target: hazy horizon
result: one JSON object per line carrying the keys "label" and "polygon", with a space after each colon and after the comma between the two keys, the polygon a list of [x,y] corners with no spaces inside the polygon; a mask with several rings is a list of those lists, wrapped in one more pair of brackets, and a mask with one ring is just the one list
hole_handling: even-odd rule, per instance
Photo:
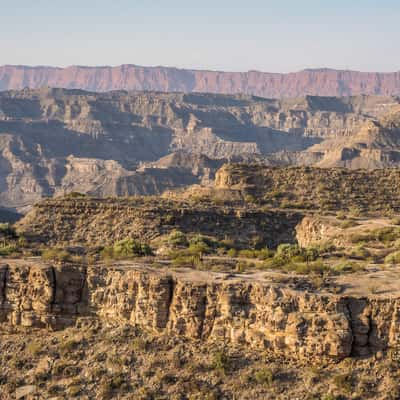
{"label": "hazy horizon", "polygon": [[193,5],[181,0],[172,0],[167,3],[160,0],[144,1],[115,0],[112,4],[104,0],[70,1],[64,4],[56,4],[49,0],[39,0],[32,2],[22,0],[17,3],[9,3],[3,6],[0,18],[2,33],[0,40],[0,65],[18,65],[64,67],[75,65],[84,66],[115,66],[131,64],[143,66],[165,66],[182,69],[245,72],[254,70],[275,73],[296,72],[307,69],[333,69],[372,72],[396,72],[400,70],[400,56],[396,44],[400,39],[400,29],[397,22],[400,15],[400,4],[392,0],[356,0],[351,3],[342,0],[338,0],[331,4],[323,4],[316,0],[295,1],[283,0],[278,3],[267,0],[252,0],[245,2],[221,0],[217,3],[209,0]]}
{"label": "hazy horizon", "polygon": [[326,67],[319,67],[305,68],[298,70],[282,72],[274,71],[266,71],[254,69],[246,70],[226,70],[207,68],[185,67],[179,67],[171,65],[146,65],[134,63],[125,63],[123,64],[111,65],[82,65],[74,64],[62,66],[58,65],[13,64],[6,64],[0,65],[0,67],[22,67],[35,69],[36,68],[45,68],[64,69],[76,67],[81,68],[116,68],[126,66],[133,66],[141,68],[164,68],[181,70],[202,71],[218,72],[237,73],[247,73],[254,72],[276,74],[284,74],[297,73],[305,71],[322,71],[327,70],[343,72],[377,73],[384,74],[400,73],[400,69],[391,71],[366,71],[351,69],[345,69]]}

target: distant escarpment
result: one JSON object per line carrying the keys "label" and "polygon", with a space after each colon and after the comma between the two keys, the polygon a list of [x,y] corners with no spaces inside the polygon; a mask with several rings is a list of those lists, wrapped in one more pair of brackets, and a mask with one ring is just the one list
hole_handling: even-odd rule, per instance
{"label": "distant escarpment", "polygon": [[399,127],[400,98],[366,96],[342,98],[308,96],[304,98],[277,100],[240,95],[111,92],[102,94],[77,90],[54,89],[28,90],[0,92],[0,207],[24,211],[41,198],[62,195],[71,192],[83,192],[97,197],[160,194],[167,190],[182,188],[195,184],[208,185],[214,181],[215,173],[225,162],[257,162],[264,165],[316,165],[326,167],[373,168],[396,167],[400,164]]}
{"label": "distant escarpment", "polygon": [[308,95],[333,96],[346,96],[363,94],[374,95],[400,95],[400,72],[382,73],[327,69],[310,69],[292,73],[269,73],[257,71],[241,72],[232,72],[193,70],[164,67],[146,67],[134,65],[124,65],[113,67],[106,66],[100,67],[72,66],[65,68],[39,66],[35,67],[6,65],[0,67],[0,90],[19,89],[25,88],[58,87],[96,91],[125,90],[141,90],[221,93],[230,94],[243,93],[266,97],[284,98]]}

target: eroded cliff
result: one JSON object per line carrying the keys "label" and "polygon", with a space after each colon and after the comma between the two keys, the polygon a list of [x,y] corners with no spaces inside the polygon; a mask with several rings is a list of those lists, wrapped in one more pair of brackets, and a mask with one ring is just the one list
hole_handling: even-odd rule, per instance
{"label": "eroded cliff", "polygon": [[50,265],[35,261],[9,261],[1,266],[1,285],[0,290],[2,323],[31,327],[59,329],[75,323],[77,318],[86,316],[123,325],[136,325],[158,334],[176,335],[194,339],[264,348],[291,358],[324,358],[336,360],[355,354],[368,354],[391,347],[398,348],[399,330],[399,304],[397,298],[362,298],[297,291],[265,279],[255,279],[250,276],[225,278],[221,275],[190,271],[170,272],[128,263],[108,267],[100,266],[85,267],[70,265]]}

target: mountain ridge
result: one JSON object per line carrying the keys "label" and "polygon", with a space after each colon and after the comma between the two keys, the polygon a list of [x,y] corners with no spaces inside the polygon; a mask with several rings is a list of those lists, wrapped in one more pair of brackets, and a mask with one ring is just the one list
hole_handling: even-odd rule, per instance
{"label": "mountain ridge", "polygon": [[290,98],[308,95],[327,96],[378,95],[400,95],[400,72],[364,72],[349,70],[339,70],[327,68],[306,69],[296,72],[282,73],[257,71],[237,72],[232,72],[157,66],[146,67],[133,64],[124,64],[119,66],[69,66],[65,67],[43,66],[8,65],[0,66],[0,90],[49,87],[76,88],[90,91],[103,92],[115,90],[143,90],[167,92],[191,92],[233,94],[242,93],[271,98]]}

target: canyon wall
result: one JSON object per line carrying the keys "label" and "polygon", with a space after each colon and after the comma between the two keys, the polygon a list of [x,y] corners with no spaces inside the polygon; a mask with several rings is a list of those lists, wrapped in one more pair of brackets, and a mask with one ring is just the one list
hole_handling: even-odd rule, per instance
{"label": "canyon wall", "polygon": [[[23,212],[42,198],[77,191],[99,197],[114,196],[160,194],[164,191],[196,184],[206,185],[213,181],[216,170],[225,162],[258,162],[277,166],[300,165],[342,166],[350,168],[373,168],[396,167],[400,166],[400,112],[400,97],[361,96],[341,98],[308,96],[294,99],[276,100],[244,95],[227,95],[190,93],[119,92],[97,93],[73,89],[27,89],[18,91],[0,92],[0,206]],[[389,121],[378,122],[388,113],[396,113]]]}
{"label": "canyon wall", "polygon": [[126,90],[140,90],[227,93],[227,94],[242,93],[274,98],[303,96],[311,94],[325,96],[346,96],[362,94],[387,95],[400,95],[400,72],[382,73],[327,69],[306,70],[293,73],[267,73],[258,71],[240,72],[233,72],[189,70],[165,67],[146,67],[130,65],[96,67],[74,66],[63,68],[40,66],[36,67],[7,65],[0,67],[0,90],[29,88],[52,87],[75,88],[95,91]]}
{"label": "canyon wall", "polygon": [[171,273],[138,266],[133,264],[106,267],[94,266],[86,268],[70,265],[58,266],[32,261],[11,261],[0,266],[0,314],[2,323],[38,328],[61,329],[74,323],[79,317],[90,317],[109,323],[137,325],[156,334],[178,335],[193,339],[264,348],[285,356],[311,359],[315,357],[337,360],[355,354],[367,354],[390,347],[397,348],[400,331],[399,299],[356,298],[308,293],[281,287],[277,284],[261,280],[241,279],[221,280],[216,274],[196,272],[196,277],[183,273]]}

